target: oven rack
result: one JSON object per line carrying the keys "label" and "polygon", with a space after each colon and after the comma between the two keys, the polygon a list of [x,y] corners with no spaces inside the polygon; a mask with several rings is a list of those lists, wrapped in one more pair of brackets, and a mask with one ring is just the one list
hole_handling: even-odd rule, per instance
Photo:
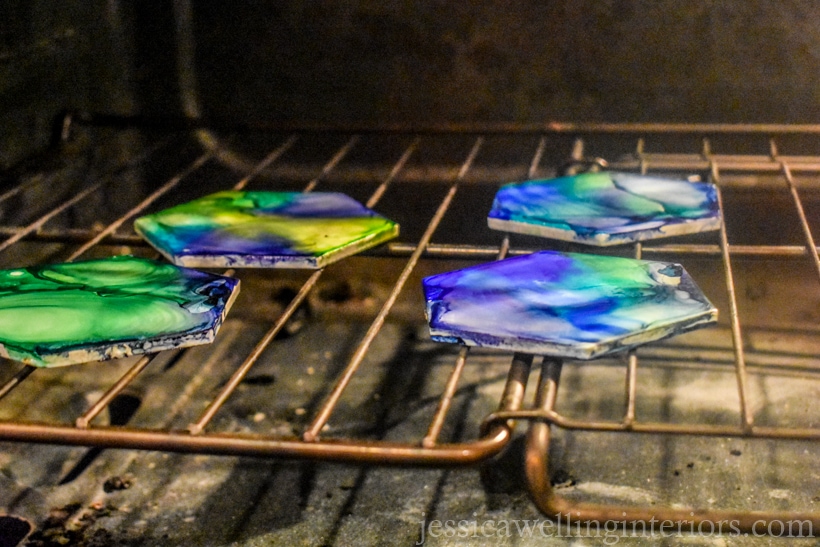
{"label": "oven rack", "polygon": [[[744,328],[740,322],[732,264],[736,256],[810,260],[820,277],[820,259],[799,191],[817,181],[796,181],[796,176],[820,174],[820,156],[779,154],[780,140],[795,135],[820,136],[820,126],[694,124],[548,124],[540,125],[491,124],[477,125],[452,124],[423,127],[335,128],[308,126],[258,128],[254,131],[289,131],[278,145],[253,165],[239,160],[226,144],[204,128],[196,130],[204,150],[194,161],[113,222],[101,228],[51,229],[47,224],[100,189],[122,171],[149,161],[154,152],[172,144],[173,138],[160,139],[146,151],[95,180],[26,225],[0,227],[0,253],[23,241],[79,245],[66,260],[76,260],[98,245],[141,245],[138,237],[122,228],[210,161],[224,162],[246,172],[232,188],[241,190],[260,174],[271,169],[304,135],[332,132],[344,141],[302,189],[308,193],[331,177],[356,177],[343,169],[343,160],[360,141],[396,134],[408,142],[366,204],[374,208],[391,185],[426,178],[438,179],[448,188],[417,241],[391,243],[365,255],[404,258],[404,267],[334,385],[304,431],[296,437],[211,431],[209,424],[318,283],[324,270],[314,272],[200,415],[184,431],[96,425],[94,421],[158,356],[144,355],[72,423],[0,421],[0,441],[153,450],[186,453],[343,461],[363,464],[441,466],[464,465],[485,461],[500,453],[511,440],[516,421],[529,421],[525,463],[529,489],[537,506],[548,516],[572,513],[579,522],[612,520],[627,523],[648,520],[702,521],[736,520],[741,530],[765,529],[770,520],[808,520],[820,531],[820,513],[647,507],[572,502],[560,496],[550,485],[549,452],[552,428],[587,431],[799,440],[818,440],[820,428],[756,425],[749,401],[748,363],[744,350]],[[646,173],[702,173],[721,188],[737,183],[730,178],[734,174],[762,175],[788,188],[804,237],[803,245],[732,245],[724,223],[716,243],[667,243],[635,244],[631,251],[636,258],[654,255],[719,257],[724,275],[732,342],[731,365],[736,376],[739,405],[737,426],[643,422],[636,416],[638,352],[629,352],[624,369],[624,416],[618,421],[578,420],[555,410],[563,364],[558,360],[544,358],[533,404],[525,407],[525,396],[534,356],[514,354],[498,410],[485,418],[479,438],[460,442],[440,442],[440,436],[471,351],[465,347],[459,351],[424,437],[408,442],[322,437],[322,431],[386,321],[403,288],[420,261],[439,258],[483,261],[532,252],[537,248],[514,247],[506,236],[497,246],[431,242],[461,186],[498,175],[480,170],[476,162],[487,139],[498,137],[537,137],[529,162],[518,170],[530,178],[540,175],[546,150],[572,143],[561,155],[570,159],[563,167],[568,171],[604,165],[614,169]],[[409,160],[429,138],[469,137],[471,144],[466,156],[441,169],[409,167]],[[713,153],[710,138],[726,136],[765,138],[769,153]],[[607,163],[602,158],[586,155],[586,142],[602,135],[613,136],[630,143],[628,152]],[[654,137],[671,135],[697,139],[698,151],[651,152]],[[38,369],[24,365],[0,387],[0,402]],[[92,127],[112,120],[87,115],[74,117],[74,124]],[[23,191],[23,183],[0,194],[0,203]],[[296,177],[311,171],[306,169],[289,174]],[[819,371],[802,369],[801,373],[812,374]],[[70,137],[68,123],[63,138]]]}

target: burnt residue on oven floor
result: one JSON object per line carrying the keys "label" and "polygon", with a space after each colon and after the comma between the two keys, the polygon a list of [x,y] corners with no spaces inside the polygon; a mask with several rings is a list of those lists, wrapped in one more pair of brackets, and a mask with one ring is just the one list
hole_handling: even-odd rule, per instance
{"label": "burnt residue on oven floor", "polygon": [[[0,512],[28,520],[37,527],[25,545],[155,545],[409,545],[419,542],[426,525],[425,545],[487,545],[475,526],[545,518],[529,501],[522,478],[522,427],[506,452],[486,465],[463,469],[364,467],[340,464],[13,444],[0,445]],[[812,508],[817,502],[819,480],[814,468],[816,449],[810,443],[736,439],[559,432],[552,448],[553,483],[567,497],[647,506],[671,504],[762,509]],[[344,310],[343,302],[357,291],[330,286],[317,292],[315,309],[301,318],[302,323],[272,345],[210,427],[218,430],[286,435],[299,434],[368,325],[359,314]],[[456,349],[430,341],[418,317],[399,315],[386,326],[323,434],[328,436],[405,440],[423,436]],[[737,418],[730,332],[724,325],[647,348],[642,360],[637,411],[641,419],[731,425]],[[241,315],[227,320],[214,347],[189,350],[179,360],[172,354],[151,366],[129,389],[122,413],[113,409],[101,422],[181,429],[191,422],[266,328],[266,316]],[[760,423],[795,424],[817,421],[817,387],[799,374],[818,366],[810,316],[817,303],[793,293],[794,309],[779,316],[764,316],[748,333],[753,407]],[[17,388],[0,409],[2,419],[33,419],[55,415],[68,419],[95,397],[100,382],[121,373],[130,363],[126,360],[45,371]],[[480,420],[497,406],[510,356],[480,350],[472,353],[442,437],[448,439],[475,438]],[[578,418],[616,418],[623,411],[622,384],[624,360],[619,358],[588,363],[566,363],[559,409]],[[767,310],[766,298],[789,298],[783,291],[801,291],[804,286],[768,286],[769,276],[776,275],[765,261],[741,262],[744,305]],[[535,545],[515,532],[492,536],[493,545]],[[448,520],[474,526],[463,537],[428,524]],[[241,273],[242,280],[257,293],[270,281],[263,274]],[[690,264],[693,275],[706,276],[714,264],[707,260]],[[548,540],[557,545],[572,544],[584,534],[566,533]],[[270,287],[272,297],[282,288]]]}

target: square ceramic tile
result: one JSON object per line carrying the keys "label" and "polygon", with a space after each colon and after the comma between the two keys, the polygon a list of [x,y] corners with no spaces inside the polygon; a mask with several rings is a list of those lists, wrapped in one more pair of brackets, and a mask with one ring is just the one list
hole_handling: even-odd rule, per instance
{"label": "square ceramic tile", "polygon": [[717,322],[717,311],[682,267],[675,263],[644,261],[617,257],[551,252],[540,252],[427,277],[423,281],[427,314],[432,338],[438,341],[488,347],[568,358],[591,359]]}
{"label": "square ceramic tile", "polygon": [[234,279],[174,266],[166,263],[126,256],[107,259],[0,271],[0,355],[35,366],[46,367],[109,359],[211,342],[239,290],[239,282]]}
{"label": "square ceramic tile", "polygon": [[346,195],[338,193],[316,193],[224,191],[136,219],[135,229],[153,246],[173,263],[182,266],[207,268],[230,267],[321,268],[335,261],[372,247],[397,236],[400,228],[397,224],[377,214]]}
{"label": "square ceramic tile", "polygon": [[592,245],[605,246],[720,229],[721,219],[715,185],[616,172],[601,172],[504,185],[497,193],[488,220],[489,227],[494,229]]}

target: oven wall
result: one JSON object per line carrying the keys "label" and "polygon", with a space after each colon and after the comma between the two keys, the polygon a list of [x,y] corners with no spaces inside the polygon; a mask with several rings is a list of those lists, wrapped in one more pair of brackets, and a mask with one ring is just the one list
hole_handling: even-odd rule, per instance
{"label": "oven wall", "polygon": [[[247,122],[290,120],[329,122],[523,121],[566,120],[644,121],[811,122],[820,118],[820,5],[811,0],[718,2],[568,0],[541,2],[528,0],[456,2],[429,0],[418,2],[362,0],[348,2],[284,0],[224,2],[90,0],[70,3],[57,0],[7,0],[0,4],[0,166],[6,168],[46,146],[62,110],[75,108],[119,114],[178,115],[184,113],[179,92],[193,92],[199,103],[196,110],[214,119]],[[176,69],[178,28],[189,29],[194,47],[194,80],[180,85]],[[180,13],[191,17],[180,26]]]}
{"label": "oven wall", "polygon": [[65,2],[58,0],[3,0],[0,4],[0,169],[6,169],[46,149],[53,140],[56,128],[63,112],[73,109],[101,109],[128,112],[134,108],[134,96],[130,88],[133,71],[133,42],[129,28],[132,16],[121,8],[120,3],[95,0],[79,2]]}
{"label": "oven wall", "polygon": [[290,0],[247,3],[202,3],[195,6],[198,70],[202,100],[211,114],[237,119],[273,118],[354,121],[504,120],[711,121],[743,122],[756,121],[803,122],[817,120],[820,113],[820,4],[804,0],[769,2],[753,0],[680,2],[676,0],[564,0],[548,2],[526,0],[457,2],[429,0],[418,2],[372,0],[307,2]]}

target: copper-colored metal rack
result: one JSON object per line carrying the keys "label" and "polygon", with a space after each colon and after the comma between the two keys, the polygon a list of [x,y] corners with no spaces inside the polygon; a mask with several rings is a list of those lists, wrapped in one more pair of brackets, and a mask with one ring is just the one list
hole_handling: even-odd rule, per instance
{"label": "copper-colored metal rack", "polygon": [[[363,140],[377,140],[386,135],[404,140],[405,146],[366,203],[376,209],[392,184],[409,184],[413,177],[442,178],[447,188],[417,241],[392,243],[366,255],[403,258],[404,266],[334,384],[302,433],[294,437],[214,431],[211,422],[325,274],[321,269],[310,275],[287,306],[188,429],[174,430],[95,425],[95,420],[157,357],[150,354],[141,358],[72,423],[0,421],[0,440],[204,454],[327,460],[384,465],[452,466],[479,463],[499,454],[511,441],[516,421],[529,421],[525,463],[529,489],[536,504],[548,517],[570,512],[576,520],[650,521],[737,521],[740,530],[765,530],[771,520],[809,520],[815,530],[820,530],[820,514],[809,512],[767,512],[590,504],[567,501],[551,487],[548,456],[553,429],[648,434],[803,440],[819,440],[820,428],[758,426],[750,404],[747,359],[744,353],[744,330],[738,311],[733,261],[738,257],[796,258],[811,261],[820,277],[820,260],[801,197],[801,185],[818,185],[807,176],[820,174],[820,155],[780,155],[779,141],[795,136],[820,136],[820,126],[769,125],[599,124],[547,124],[445,125],[425,127],[338,128],[294,127],[263,159],[256,161],[233,187],[240,190],[283,158],[306,135],[327,131],[338,137],[341,144],[303,188],[309,193],[340,167],[348,153]],[[789,189],[805,240],[802,245],[732,245],[724,225],[713,243],[637,243],[630,252],[633,256],[718,257],[722,266],[728,308],[720,311],[728,316],[733,346],[732,364],[736,378],[739,403],[737,425],[683,424],[642,421],[636,414],[640,352],[631,352],[624,362],[624,413],[620,420],[583,420],[562,414],[555,406],[563,363],[544,358],[533,404],[524,403],[534,356],[514,354],[498,410],[484,420],[479,438],[460,442],[440,442],[441,433],[471,351],[460,348],[424,437],[403,442],[350,438],[324,438],[322,432],[380,332],[412,273],[423,259],[488,260],[531,252],[537,249],[511,246],[510,239],[499,234],[499,245],[474,245],[457,242],[431,242],[459,190],[474,177],[488,177],[483,171],[473,175],[485,141],[498,136],[520,141],[532,147],[528,164],[520,166],[521,178],[541,175],[545,154],[561,146],[567,170],[606,164],[609,168],[646,173],[700,173],[723,188],[726,177],[736,173],[761,175]],[[139,244],[139,239],[124,227],[209,162],[233,162],[232,151],[201,130],[200,139],[208,145],[190,164],[109,225],[93,229],[50,230],[47,223],[101,189],[116,172],[93,182],[25,226],[3,226],[0,253],[22,241],[60,242],[78,246],[67,259],[76,260],[99,244]],[[446,170],[428,166],[408,175],[408,161],[432,137],[470,139],[471,145]],[[768,143],[768,154],[712,153],[709,137],[750,137]],[[622,152],[618,157],[587,156],[586,141],[603,136],[616,140]],[[683,137],[699,144],[699,150],[653,152],[653,139],[666,136]],[[0,387],[2,400],[38,369],[24,365]],[[163,138],[118,169],[148,161],[156,150],[173,145],[173,139]],[[23,190],[17,186],[0,195],[0,204]],[[93,123],[86,115],[74,123]],[[805,370],[809,376],[820,371]]]}

